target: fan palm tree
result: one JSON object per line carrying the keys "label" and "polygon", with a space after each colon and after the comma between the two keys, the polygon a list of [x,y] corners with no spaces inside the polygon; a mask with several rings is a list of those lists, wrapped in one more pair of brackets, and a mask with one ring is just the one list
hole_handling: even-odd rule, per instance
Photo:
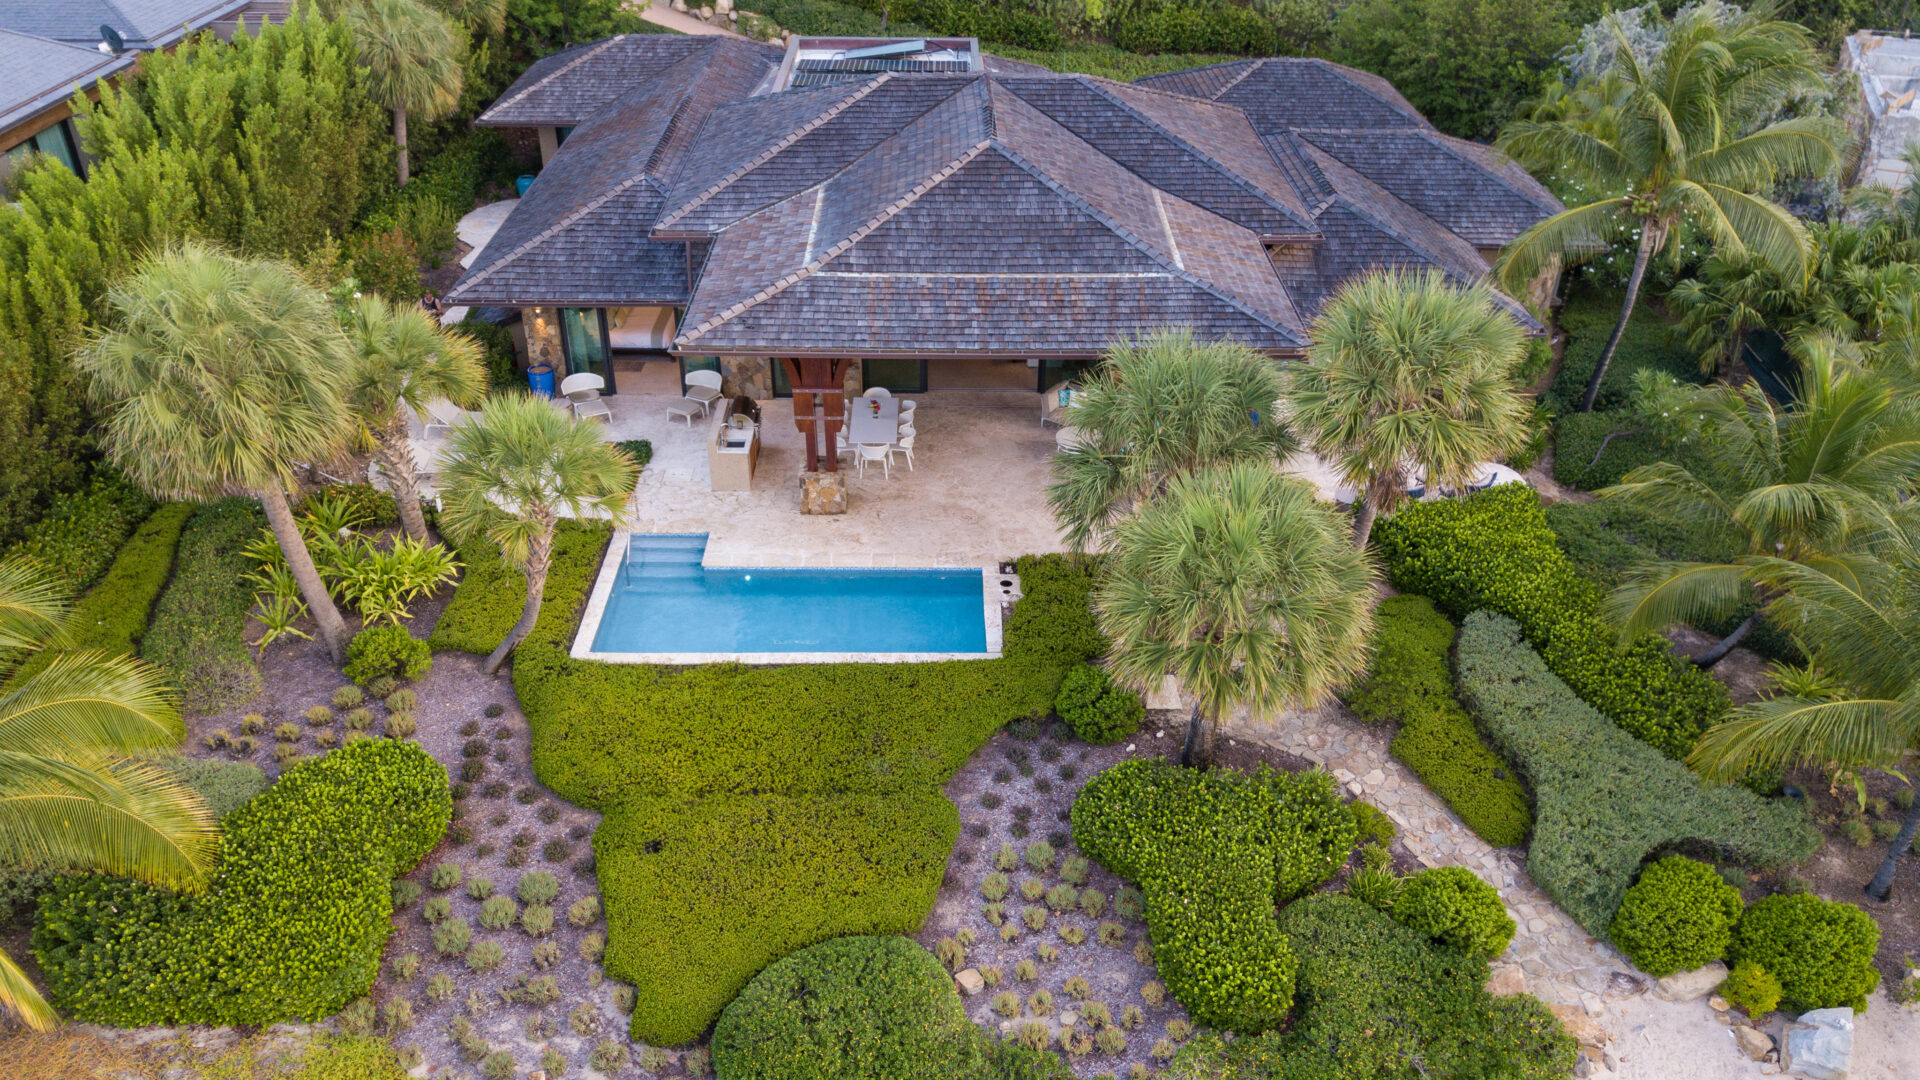
{"label": "fan palm tree", "polygon": [[1108,668],[1120,681],[1144,690],[1171,673],[1196,697],[1183,750],[1182,763],[1203,768],[1211,763],[1214,731],[1222,714],[1247,707],[1257,715],[1315,702],[1365,670],[1371,618],[1373,570],[1366,554],[1351,545],[1341,515],[1319,502],[1306,482],[1281,474],[1267,461],[1247,460],[1172,477],[1151,503],[1116,525],[1104,575],[1094,591],[1094,606],[1101,629],[1112,639]]}
{"label": "fan palm tree", "polygon": [[114,463],[139,485],[161,499],[207,499],[243,492],[258,498],[330,653],[342,661],[346,627],[314,565],[289,506],[295,463],[325,460],[344,447],[353,427],[342,395],[353,356],[330,302],[292,267],[275,261],[239,259],[190,241],[151,255],[107,294],[115,325],[92,334],[76,354],[76,365],[90,381],[90,393],[107,408],[104,442]]}
{"label": "fan palm tree", "polygon": [[[1736,708],[1727,720],[1706,731],[1688,762],[1710,780],[1733,779],[1753,771],[1803,765],[1835,769],[1899,769],[1909,753],[1920,748],[1920,530],[1907,512],[1898,525],[1878,546],[1878,554],[1820,567],[1779,558],[1762,560],[1753,573],[1779,594],[1775,606],[1784,620],[1795,627],[1816,665],[1838,677],[1846,689],[1832,696],[1789,691]],[[1888,900],[1901,856],[1910,850],[1920,829],[1920,801],[1915,802],[1866,891],[1874,900]]]}
{"label": "fan palm tree", "polygon": [[639,470],[628,453],[603,440],[603,429],[591,422],[569,418],[543,400],[521,392],[490,397],[477,420],[455,429],[446,452],[448,463],[442,474],[442,526],[457,541],[482,536],[498,546],[504,559],[522,570],[528,587],[521,617],[486,662],[483,670],[493,674],[535,625],[553,552],[555,528],[560,517],[606,516],[618,527],[625,517]]}
{"label": "fan palm tree", "polygon": [[442,397],[465,409],[476,406],[484,394],[487,379],[480,346],[465,334],[445,329],[418,307],[397,307],[378,295],[362,295],[347,312],[346,331],[356,356],[345,393],[394,493],[404,529],[413,540],[426,541],[426,528],[418,497],[407,413],[427,420],[426,404]]}
{"label": "fan palm tree", "polygon": [[1283,375],[1282,417],[1313,452],[1333,466],[1364,497],[1353,525],[1354,546],[1365,548],[1377,513],[1391,510],[1404,494],[1409,479],[1423,476],[1426,483],[1463,487],[1473,483],[1481,466],[1520,447],[1527,439],[1528,404],[1512,385],[1512,372],[1525,356],[1525,333],[1485,285],[1461,288],[1434,271],[1415,274],[1377,272],[1344,286],[1313,322],[1307,363],[1292,365]]}
{"label": "fan palm tree", "polygon": [[1082,551],[1115,521],[1157,495],[1173,477],[1211,465],[1251,459],[1277,465],[1297,446],[1273,412],[1282,387],[1276,365],[1253,350],[1230,341],[1196,342],[1188,329],[1170,329],[1110,349],[1103,365],[1088,376],[1061,418],[1081,434],[1081,444],[1056,456],[1048,500],[1072,547]]}
{"label": "fan palm tree", "polygon": [[368,68],[368,91],[377,103],[393,111],[393,136],[397,151],[398,182],[403,186],[409,181],[409,156],[407,136],[408,115],[429,121],[449,114],[457,104],[462,86],[461,46],[452,22],[444,15],[414,0],[366,0],[346,11],[345,20],[355,42],[360,62]]}
{"label": "fan palm tree", "polygon": [[1806,229],[1785,209],[1759,194],[1784,177],[1826,174],[1836,166],[1835,123],[1825,117],[1766,121],[1792,95],[1824,89],[1824,79],[1804,28],[1772,18],[1764,7],[1729,17],[1709,4],[1677,17],[1665,48],[1649,63],[1636,57],[1616,16],[1608,16],[1608,27],[1620,40],[1610,75],[1624,87],[1624,102],[1604,125],[1567,117],[1518,120],[1504,128],[1496,145],[1530,168],[1559,170],[1599,192],[1619,192],[1539,221],[1511,243],[1495,264],[1502,285],[1516,295],[1563,258],[1587,256],[1614,237],[1631,237],[1637,242],[1620,318],[1603,349],[1579,407],[1589,412],[1636,302],[1648,262],[1662,247],[1677,250],[1681,224],[1691,224],[1729,259],[1751,252],[1796,285],[1806,280],[1809,245]]}
{"label": "fan palm tree", "polygon": [[452,18],[465,28],[469,34],[482,37],[497,37],[504,32],[508,0],[433,0],[434,7]]}
{"label": "fan palm tree", "polygon": [[[49,577],[23,560],[0,561],[0,867],[24,869],[97,870],[176,888],[194,888],[213,865],[219,834],[202,798],[167,770],[141,758],[176,747],[185,730],[163,676],[137,660],[94,652],[57,652],[43,665],[26,661],[67,641],[72,611]],[[19,967],[0,951],[0,1005],[36,1029],[50,1029],[58,1019]]]}
{"label": "fan palm tree", "polygon": [[1858,347],[1819,336],[1796,343],[1802,359],[1799,402],[1789,409],[1776,405],[1758,386],[1690,388],[1679,391],[1709,464],[1703,477],[1667,461],[1635,469],[1598,496],[1633,502],[1697,530],[1719,530],[1737,539],[1744,553],[1725,563],[1652,562],[1630,569],[1606,605],[1625,639],[1675,623],[1725,617],[1751,601],[1757,607],[1734,631],[1695,661],[1703,667],[1714,665],[1751,632],[1778,595],[1766,579],[1782,561],[1828,568],[1885,525],[1887,514],[1920,465],[1920,413],[1911,399],[1896,395],[1887,380],[1859,366]]}

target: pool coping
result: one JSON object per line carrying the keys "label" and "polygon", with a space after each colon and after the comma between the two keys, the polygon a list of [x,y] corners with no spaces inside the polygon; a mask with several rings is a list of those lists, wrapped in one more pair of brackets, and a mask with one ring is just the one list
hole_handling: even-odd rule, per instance
{"label": "pool coping", "polygon": [[[958,660],[1000,660],[1003,646],[1002,601],[1019,594],[1017,582],[1011,592],[997,584],[1002,577],[997,563],[978,566],[981,576],[986,652],[920,652],[664,653],[600,652],[592,649],[633,534],[630,530],[616,530],[609,544],[570,650],[571,658],[615,663],[690,666],[718,663],[740,663],[755,666],[837,663],[919,663]],[[918,570],[965,571],[975,567],[935,566],[855,567],[809,567],[804,569],[857,571]],[[709,569],[799,569],[803,568],[708,566],[703,558],[702,566]],[[708,533],[648,533],[660,536],[712,536]]]}

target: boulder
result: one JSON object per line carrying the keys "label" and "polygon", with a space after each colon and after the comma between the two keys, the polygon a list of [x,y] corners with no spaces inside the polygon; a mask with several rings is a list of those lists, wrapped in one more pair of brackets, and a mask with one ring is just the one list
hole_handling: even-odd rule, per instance
{"label": "boulder", "polygon": [[1486,992],[1495,997],[1503,997],[1527,993],[1527,981],[1524,971],[1517,965],[1498,965],[1492,972],[1486,984]]}
{"label": "boulder", "polygon": [[1736,1024],[1731,1029],[1735,1042],[1748,1058],[1755,1061],[1765,1061],[1774,1049],[1774,1043],[1770,1036],[1747,1024]]}
{"label": "boulder", "polygon": [[1853,1012],[1848,1007],[1808,1011],[1786,1028],[1782,1064],[1789,1071],[1816,1080],[1848,1080],[1853,1037]]}
{"label": "boulder", "polygon": [[957,973],[955,977],[955,981],[963,993],[968,996],[974,996],[980,994],[985,988],[984,978],[978,969],[969,967]]}
{"label": "boulder", "polygon": [[1600,1048],[1611,1039],[1606,1030],[1579,1005],[1552,1005],[1551,1010],[1560,1021],[1567,1032],[1582,1046]]}
{"label": "boulder", "polygon": [[1728,968],[1717,960],[1691,972],[1680,972],[1657,981],[1654,992],[1661,999],[1677,1002],[1693,1001],[1709,995],[1727,978]]}
{"label": "boulder", "polygon": [[1642,979],[1618,970],[1611,972],[1603,988],[1603,995],[1606,1001],[1617,1002],[1628,1000],[1645,992],[1646,986]]}

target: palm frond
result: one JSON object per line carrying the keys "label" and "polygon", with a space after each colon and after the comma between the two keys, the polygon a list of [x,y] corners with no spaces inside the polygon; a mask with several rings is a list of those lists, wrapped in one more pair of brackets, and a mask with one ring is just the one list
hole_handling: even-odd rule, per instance
{"label": "palm frond", "polygon": [[60,1018],[22,970],[4,951],[0,949],[0,1008],[11,1012],[33,1030],[48,1031],[58,1026]]}
{"label": "palm frond", "polygon": [[65,640],[72,615],[71,599],[54,578],[38,565],[24,558],[12,557],[0,561],[0,655],[15,650],[37,649]]}
{"label": "palm frond", "polygon": [[1603,608],[1609,620],[1618,626],[1622,645],[1648,632],[1658,632],[1676,623],[1695,623],[1726,616],[1754,597],[1752,569],[1738,562],[1725,564],[1668,562],[1660,561],[1640,564],[1623,573],[1620,585],[1607,599]]}
{"label": "palm frond", "polygon": [[0,751],[0,866],[88,867],[176,888],[195,888],[215,862],[220,832],[203,799],[171,772],[149,762],[69,754],[66,759]]}
{"label": "palm frond", "polygon": [[1754,769],[1774,769],[1803,764],[1857,767],[1897,761],[1920,735],[1920,713],[1911,702],[1897,699],[1853,699],[1830,701],[1781,696],[1740,706],[1728,720],[1709,729],[1689,756],[1689,764],[1710,780],[1732,780]]}
{"label": "palm frond", "polygon": [[75,751],[133,754],[176,746],[185,731],[165,675],[135,658],[88,652],[58,654],[40,671],[0,687],[0,750],[18,753],[55,754]]}
{"label": "palm frond", "polygon": [[1545,270],[1561,261],[1572,262],[1601,252],[1627,229],[1631,222],[1627,199],[1612,198],[1567,210],[1534,224],[1504,248],[1494,264],[1493,275],[1504,290],[1518,295]]}

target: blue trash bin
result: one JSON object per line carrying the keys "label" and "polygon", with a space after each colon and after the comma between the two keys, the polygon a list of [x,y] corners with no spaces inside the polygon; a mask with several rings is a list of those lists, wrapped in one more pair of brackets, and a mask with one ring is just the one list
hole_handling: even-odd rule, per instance
{"label": "blue trash bin", "polygon": [[554,371],[550,365],[544,364],[532,365],[528,370],[528,377],[530,388],[534,394],[550,398],[554,395],[555,389]]}
{"label": "blue trash bin", "polygon": [[517,176],[515,183],[518,195],[524,197],[535,180],[535,175],[531,174]]}

